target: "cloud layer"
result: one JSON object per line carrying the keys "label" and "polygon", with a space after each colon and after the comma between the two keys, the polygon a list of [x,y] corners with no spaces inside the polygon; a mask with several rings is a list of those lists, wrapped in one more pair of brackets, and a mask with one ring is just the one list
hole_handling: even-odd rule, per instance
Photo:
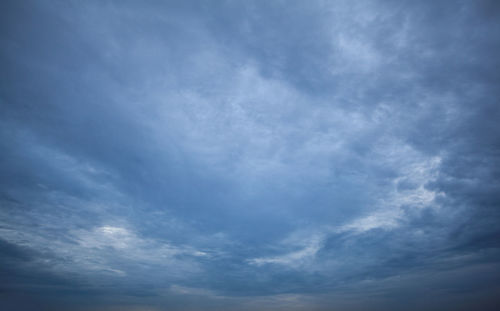
{"label": "cloud layer", "polygon": [[500,8],[494,1],[460,2],[368,1],[269,1],[145,1],[67,2],[5,1],[0,4],[0,223],[0,306],[6,310],[292,310],[478,310],[494,310],[499,293],[500,201],[500,58]]}

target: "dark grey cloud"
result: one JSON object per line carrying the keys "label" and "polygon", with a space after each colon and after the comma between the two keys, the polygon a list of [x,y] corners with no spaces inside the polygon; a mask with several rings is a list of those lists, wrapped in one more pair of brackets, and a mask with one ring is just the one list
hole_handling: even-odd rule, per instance
{"label": "dark grey cloud", "polygon": [[207,310],[404,310],[495,310],[498,294],[500,159],[499,59],[500,50],[498,8],[494,1],[463,2],[363,1],[268,2],[148,1],[67,2],[3,1],[0,22],[0,238],[1,308],[8,310]]}

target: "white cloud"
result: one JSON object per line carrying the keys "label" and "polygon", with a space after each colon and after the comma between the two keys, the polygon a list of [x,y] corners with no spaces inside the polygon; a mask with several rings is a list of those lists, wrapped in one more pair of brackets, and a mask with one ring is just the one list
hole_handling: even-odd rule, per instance
{"label": "white cloud", "polygon": [[291,247],[295,248],[300,247],[300,249],[277,256],[263,257],[248,259],[247,262],[252,265],[261,266],[267,264],[276,264],[285,266],[291,268],[304,268],[310,265],[314,261],[316,254],[321,247],[322,236],[316,235],[301,237],[298,241],[296,236],[293,235],[281,243],[287,247]]}
{"label": "white cloud", "polygon": [[[383,165],[387,165],[397,170],[397,177],[392,179],[391,185],[388,189],[378,196],[374,203],[373,207],[367,210],[368,215],[363,215],[357,218],[335,230],[337,232],[353,231],[359,233],[378,228],[389,230],[398,227],[404,215],[403,208],[439,208],[439,205],[433,203],[436,197],[444,194],[427,189],[426,184],[436,180],[439,167],[442,159],[438,156],[430,157],[423,155],[408,145],[395,142],[378,146],[374,154],[380,153],[385,156],[376,157]],[[398,187],[403,182],[410,185],[407,189]]]}

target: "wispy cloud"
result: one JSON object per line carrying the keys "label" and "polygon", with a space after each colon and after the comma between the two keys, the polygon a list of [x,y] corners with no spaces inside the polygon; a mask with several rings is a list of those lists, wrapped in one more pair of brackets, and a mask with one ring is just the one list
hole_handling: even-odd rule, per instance
{"label": "wispy cloud", "polygon": [[[4,0],[0,5],[0,234],[0,273],[2,277],[0,307],[6,306],[45,306],[49,309],[111,310],[116,309],[186,310],[322,310],[399,309],[410,306],[421,309],[453,310],[466,299],[486,300],[483,310],[493,310],[496,282],[499,242],[499,117],[498,6],[490,1],[451,3],[372,1],[299,2],[259,1],[201,3],[195,1],[48,3]],[[417,290],[414,282],[432,290],[432,294]],[[436,299],[428,304],[419,303],[421,296]]]}

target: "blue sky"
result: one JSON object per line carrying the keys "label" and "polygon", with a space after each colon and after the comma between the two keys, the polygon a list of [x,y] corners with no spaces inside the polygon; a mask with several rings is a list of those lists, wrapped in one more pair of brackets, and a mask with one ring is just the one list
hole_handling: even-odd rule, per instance
{"label": "blue sky", "polygon": [[500,57],[500,5],[492,1],[25,1],[4,1],[0,5],[0,305],[3,310],[249,310],[494,310],[500,296]]}

